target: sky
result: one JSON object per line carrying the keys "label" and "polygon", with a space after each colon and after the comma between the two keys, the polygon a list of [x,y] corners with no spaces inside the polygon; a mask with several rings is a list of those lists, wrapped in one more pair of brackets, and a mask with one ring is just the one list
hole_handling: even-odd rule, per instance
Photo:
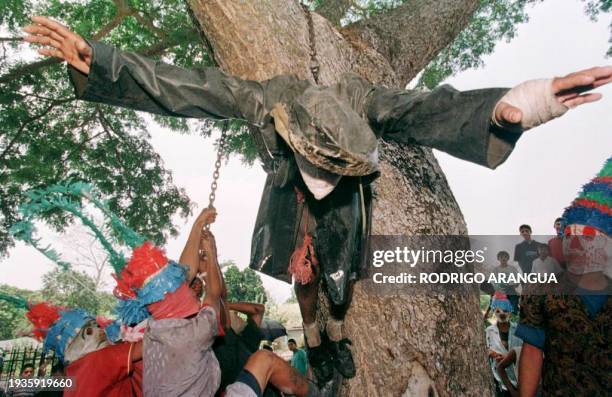
{"label": "sky", "polygon": [[[435,151],[466,221],[472,235],[496,234],[517,235],[519,224],[530,223],[535,235],[551,234],[553,221],[573,199],[581,186],[594,176],[612,152],[612,85],[598,89],[604,96],[601,101],[570,111],[561,118],[526,132],[507,161],[496,170],[490,170]],[[463,72],[445,81],[461,90],[495,87],[510,87],[529,79],[562,76],[571,72],[599,65],[612,64],[612,60],[604,58],[609,45],[609,19],[605,18],[593,23],[584,13],[584,1],[548,1],[529,8],[530,22],[518,26],[517,35],[510,43],[498,42],[493,54],[484,57],[485,67]],[[222,166],[215,204],[219,215],[212,229],[216,236],[220,260],[234,260],[241,268],[248,265],[250,253],[250,241],[266,174],[259,166],[245,167],[236,156]],[[185,188],[192,201],[198,204],[189,220],[176,219],[182,230],[178,237],[169,241],[165,247],[169,257],[178,259],[195,216],[207,205],[216,154],[211,141],[198,136],[181,135],[164,129],[150,122],[151,142],[161,156],[167,169],[171,170],[176,184]],[[32,249],[19,243],[0,264],[0,282],[23,288],[38,289],[42,287],[42,275],[55,266]],[[282,302],[290,296],[290,285],[262,276],[265,286],[275,301]],[[70,233],[63,237],[42,228],[40,235],[63,253],[72,240]],[[113,286],[108,277],[107,290]]]}

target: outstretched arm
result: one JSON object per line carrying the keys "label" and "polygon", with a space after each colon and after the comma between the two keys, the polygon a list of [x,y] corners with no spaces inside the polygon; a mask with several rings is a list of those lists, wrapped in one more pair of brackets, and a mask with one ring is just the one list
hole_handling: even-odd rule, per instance
{"label": "outstretched arm", "polygon": [[265,312],[265,305],[261,304],[246,302],[232,302],[227,304],[228,310],[232,310],[237,311],[246,315],[250,318],[255,322],[257,326],[260,326]]}
{"label": "outstretched arm", "polygon": [[205,274],[205,298],[203,303],[213,307],[219,314],[221,307],[221,300],[224,290],[224,285],[223,276],[218,261],[215,237],[210,231],[204,230],[200,242],[200,264],[199,271]]}
{"label": "outstretched arm", "polygon": [[444,151],[454,156],[494,169],[509,156],[522,132],[561,115],[570,108],[600,99],[600,94],[586,92],[612,81],[612,67],[598,67],[573,73],[561,78],[528,81],[512,89],[486,89],[460,92],[445,84],[429,92],[411,91],[376,87],[369,96],[365,108],[370,124],[377,134],[400,142],[421,144]]}
{"label": "outstretched arm", "polygon": [[461,92],[448,85],[443,85],[429,92],[415,91],[377,87],[371,94],[365,106],[370,125],[377,133],[389,139],[404,143],[414,143],[438,149],[459,158],[492,168],[496,167],[504,161],[512,150],[521,134],[510,134],[492,124],[492,115],[497,103],[509,89],[487,89]]}
{"label": "outstretched arm", "polygon": [[225,74],[217,68],[206,68],[194,70],[188,70],[144,57],[133,53],[123,52],[105,44],[94,42],[89,42],[60,24],[45,17],[32,17],[33,24],[23,28],[28,34],[23,40],[46,47],[39,49],[40,54],[66,60],[71,67],[69,70],[72,83],[75,87],[77,98],[91,101],[105,103],[163,115],[218,119],[236,118],[255,123],[263,117],[263,88],[259,82],[247,81]]}

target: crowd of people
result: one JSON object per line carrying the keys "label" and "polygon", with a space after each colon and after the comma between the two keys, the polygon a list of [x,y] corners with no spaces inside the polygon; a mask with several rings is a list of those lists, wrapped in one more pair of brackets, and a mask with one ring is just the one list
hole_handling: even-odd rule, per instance
{"label": "crowd of people", "polygon": [[[207,208],[197,217],[179,262],[169,261],[162,250],[147,242],[135,248],[130,259],[117,277],[116,295],[120,297],[118,311],[121,322],[106,322],[80,309],[60,308],[45,302],[31,304],[27,316],[33,326],[32,333],[43,340],[44,347],[54,351],[63,366],[62,374],[75,380],[73,387],[65,389],[64,396],[192,395],[197,396],[274,396],[283,393],[298,396],[319,396],[318,386],[306,378],[305,353],[296,348],[295,340],[289,341],[290,348],[295,349],[294,368],[281,357],[266,349],[260,349],[262,335],[259,328],[266,308],[261,304],[242,302],[227,302],[223,276],[218,264],[215,237],[207,228],[215,220],[215,209]],[[246,315],[246,325],[237,332],[232,328],[230,310]],[[35,396],[34,391],[25,387],[11,389],[9,396]],[[22,365],[20,377],[30,378],[33,365]]]}
{"label": "crowd of people", "polygon": [[[43,17],[33,17],[33,24],[26,27],[25,41],[45,46],[38,52],[69,62],[69,75],[78,98],[169,116],[244,120],[255,128],[258,152],[268,176],[253,235],[251,267],[294,284],[302,318],[309,363],[319,386],[330,382],[336,373],[347,379],[357,374],[348,339],[343,334],[343,320],[350,307],[353,284],[360,276],[371,226],[372,206],[371,182],[379,175],[378,138],[437,148],[462,159],[493,168],[505,161],[523,132],[561,116],[571,108],[600,99],[598,95],[583,93],[612,81],[612,68],[592,68],[558,78],[527,81],[510,89],[497,88],[460,92],[446,85],[426,93],[378,86],[353,73],[344,73],[333,86],[323,86],[287,74],[262,82],[244,80],[213,68],[186,70],[92,41],[87,41],[60,24]],[[260,396],[270,384],[282,393],[311,397],[320,393],[316,384],[303,377],[304,354],[292,346],[297,370],[268,350],[255,350],[255,338],[249,331],[238,333],[229,328],[228,309],[236,304],[225,302],[224,280],[217,264],[214,237],[205,226],[211,224],[215,213],[211,208],[200,213],[178,262],[169,261],[161,249],[121,229],[134,253],[127,263],[115,251],[110,254],[116,273],[120,326],[111,345],[102,337],[113,333],[113,328],[97,326],[94,317],[78,309],[61,310],[45,303],[32,306],[28,315],[47,348],[53,349],[66,365],[65,374],[79,378],[76,388],[65,395],[191,395]],[[559,338],[547,313],[549,300],[542,301],[524,290],[518,303],[516,286],[504,286],[505,291],[497,291],[491,307],[500,321],[487,333],[496,367],[509,364],[514,334],[523,340],[518,377],[519,389],[533,391],[538,381],[544,351],[548,363]],[[516,247],[514,258],[523,272],[557,270],[559,242],[553,242],[548,251],[531,239],[529,226],[520,228],[525,241]],[[568,215],[562,244],[585,231],[572,226],[586,225],[610,236],[609,222],[603,225],[580,217],[594,208],[609,215],[609,208],[599,208],[600,196],[588,194],[580,203],[585,209]],[[610,384],[600,371],[580,371],[590,378],[584,395],[594,395]],[[329,316],[322,329],[317,317],[320,284],[329,299]],[[260,309],[255,306],[232,307],[250,316],[251,330],[256,328]],[[521,320],[515,331],[507,321],[518,306]],[[500,271],[512,271],[508,266],[509,254],[499,253]],[[17,234],[32,242],[30,227],[16,228]],[[582,271],[565,255],[567,274]],[[602,307],[601,300],[584,298],[597,314]],[[605,324],[594,324],[589,317],[581,319],[597,333]],[[602,286],[600,279],[588,277],[586,289]],[[549,380],[550,364],[544,365],[544,386]],[[513,381],[509,369],[498,379]],[[202,303],[195,294],[205,290]],[[610,184],[607,175],[600,184]],[[559,389],[557,381],[550,390]],[[606,342],[607,336],[595,335]]]}
{"label": "crowd of people", "polygon": [[612,185],[612,159],[609,159],[598,176],[585,186],[577,198],[554,223],[556,235],[544,243],[533,240],[531,226],[524,224],[518,228],[523,241],[515,246],[513,258],[518,267],[509,264],[510,256],[506,250],[497,253],[498,264],[492,271],[500,273],[554,273],[558,283],[540,284],[504,284],[484,285],[480,288],[492,296],[484,317],[486,325],[492,311],[496,320],[485,329],[489,360],[495,381],[496,396],[607,396],[612,388],[612,351],[610,340],[612,309],[609,296],[612,291],[610,280],[612,272],[612,245],[609,237],[612,230],[612,212],[610,208]]}

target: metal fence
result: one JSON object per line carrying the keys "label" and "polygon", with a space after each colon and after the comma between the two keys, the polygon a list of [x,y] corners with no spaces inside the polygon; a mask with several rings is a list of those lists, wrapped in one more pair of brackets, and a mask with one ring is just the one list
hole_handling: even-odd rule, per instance
{"label": "metal fence", "polygon": [[49,354],[44,354],[41,347],[25,346],[14,347],[10,350],[0,353],[0,382],[9,378],[17,378],[20,374],[23,366],[27,364],[34,364],[34,376],[50,376],[52,367],[58,364],[58,360],[51,351]]}

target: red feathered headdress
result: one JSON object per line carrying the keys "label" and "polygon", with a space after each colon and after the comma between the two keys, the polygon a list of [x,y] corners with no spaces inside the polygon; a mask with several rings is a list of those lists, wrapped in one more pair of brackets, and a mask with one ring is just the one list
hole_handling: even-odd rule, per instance
{"label": "red feathered headdress", "polygon": [[33,326],[33,334],[37,339],[42,341],[45,337],[49,329],[61,316],[60,311],[64,309],[46,302],[42,302],[37,304],[31,305],[29,310],[26,314],[26,316]]}
{"label": "red feathered headdress", "polygon": [[142,287],[146,280],[160,271],[168,262],[166,255],[162,249],[147,241],[142,245],[134,249],[130,260],[121,272],[119,276],[113,275],[117,283],[114,292],[115,296],[123,299],[136,297],[136,290]]}

